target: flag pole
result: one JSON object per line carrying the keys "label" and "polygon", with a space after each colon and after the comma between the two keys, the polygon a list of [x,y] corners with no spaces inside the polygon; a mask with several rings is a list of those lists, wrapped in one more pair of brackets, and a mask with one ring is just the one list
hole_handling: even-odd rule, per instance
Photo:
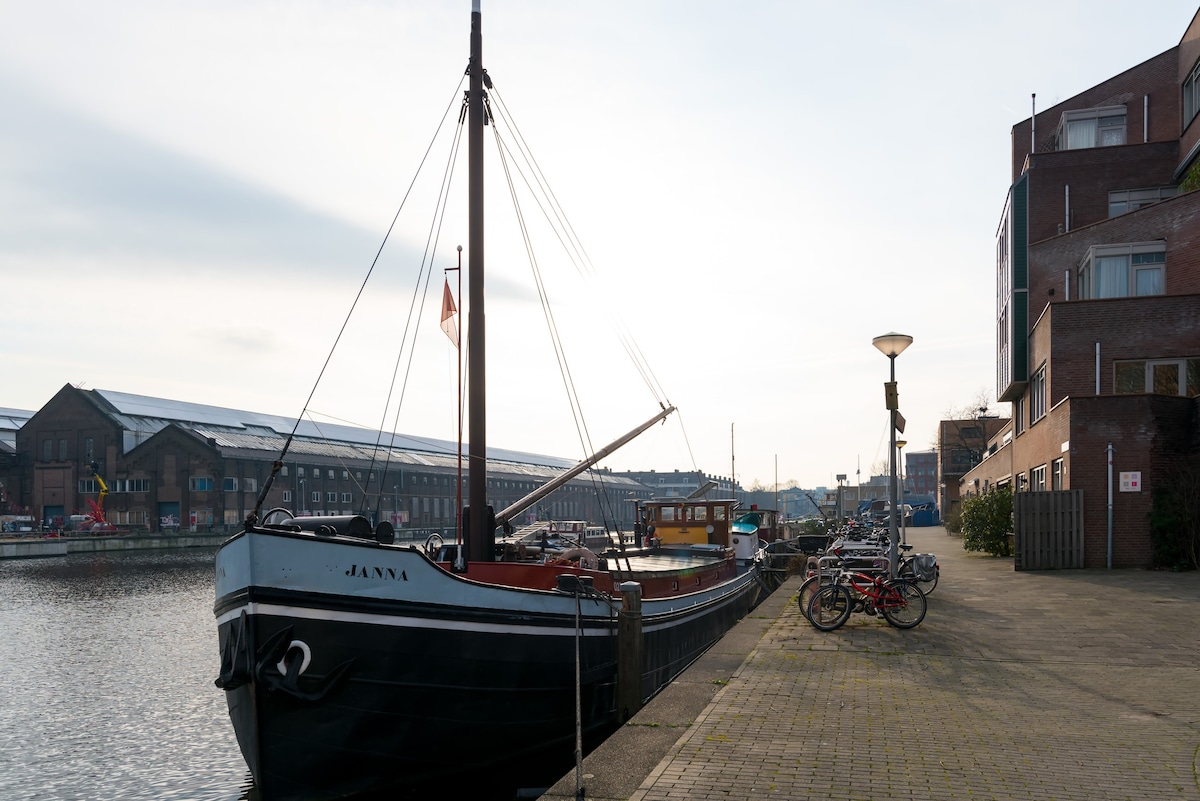
{"label": "flag pole", "polygon": [[[457,470],[455,520],[456,542],[460,556],[462,551],[462,529],[461,518],[463,506],[462,492],[463,482],[462,454],[463,436],[463,409],[461,344],[462,338],[461,327],[456,319],[455,328],[457,336],[455,342],[457,370],[457,396],[456,400],[457,418]],[[457,297],[461,299],[461,261],[463,248],[460,244],[457,248],[458,256],[458,266],[454,268],[448,268],[447,272],[452,270],[458,273],[458,288]],[[461,319],[461,313],[456,304],[455,314]]]}

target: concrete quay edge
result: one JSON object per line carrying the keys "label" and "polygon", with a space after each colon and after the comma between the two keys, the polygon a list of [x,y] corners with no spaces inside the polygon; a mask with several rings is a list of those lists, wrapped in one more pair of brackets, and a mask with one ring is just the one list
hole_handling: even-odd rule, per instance
{"label": "concrete quay edge", "polygon": [[[802,580],[798,575],[787,579],[625,724],[583,759],[582,770],[586,798],[598,801],[624,801],[631,798],[645,780],[664,765],[663,761],[695,722],[701,717],[717,695],[737,674],[764,634],[794,598]],[[576,770],[572,770],[539,797],[543,801],[564,801],[576,799]]]}
{"label": "concrete quay edge", "polygon": [[230,537],[226,534],[199,534],[186,533],[167,535],[107,536],[9,539],[0,542],[0,559],[29,558],[41,558],[83,553],[122,552],[140,550],[156,550],[203,547],[216,547]]}

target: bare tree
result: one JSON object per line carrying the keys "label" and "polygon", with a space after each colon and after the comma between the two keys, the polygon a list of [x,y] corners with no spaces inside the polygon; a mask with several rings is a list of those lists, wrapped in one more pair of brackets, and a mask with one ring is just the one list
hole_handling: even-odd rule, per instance
{"label": "bare tree", "polygon": [[961,475],[968,472],[982,461],[987,452],[989,440],[995,429],[995,424],[988,421],[1000,420],[1000,415],[992,409],[992,399],[986,390],[980,389],[974,398],[963,406],[947,408],[942,419],[949,424],[939,424],[939,429],[935,437],[942,451],[943,464],[948,466],[947,473]]}

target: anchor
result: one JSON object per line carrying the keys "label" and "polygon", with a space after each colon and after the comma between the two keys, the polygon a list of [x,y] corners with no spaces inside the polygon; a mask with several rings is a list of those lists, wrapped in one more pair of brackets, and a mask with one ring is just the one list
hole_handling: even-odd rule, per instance
{"label": "anchor", "polygon": [[[309,661],[306,657],[287,659],[288,654],[293,650],[292,627],[289,626],[275,633],[260,650],[254,674],[255,681],[269,690],[278,690],[301,700],[320,701],[346,677],[355,660],[351,659],[339,664],[323,680],[313,676],[303,678],[307,689],[301,688],[301,676]],[[281,664],[287,672],[279,670]]]}
{"label": "anchor", "polygon": [[215,686],[227,691],[231,691],[245,684],[252,679],[250,657],[245,636],[246,628],[246,613],[243,611],[235,630],[226,641],[222,654],[220,674],[214,682]]}

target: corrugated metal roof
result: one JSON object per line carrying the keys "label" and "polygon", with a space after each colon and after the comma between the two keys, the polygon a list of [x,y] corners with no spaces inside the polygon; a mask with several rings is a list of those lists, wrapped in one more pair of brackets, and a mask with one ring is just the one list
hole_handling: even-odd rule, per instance
{"label": "corrugated metal roof", "polygon": [[[334,423],[316,423],[303,419],[298,427],[292,418],[97,389],[92,391],[111,408],[113,417],[125,430],[153,434],[173,423],[221,441],[221,437],[245,436],[258,437],[264,445],[273,435],[281,438],[275,452],[282,448],[282,438],[290,434],[295,426],[297,438],[289,449],[293,453],[309,453],[313,455],[333,455],[322,448],[340,446],[362,454],[362,448],[389,447],[414,459],[418,453],[455,458],[456,446],[451,442],[402,434],[381,433],[375,430]],[[564,469],[576,464],[574,460],[513,450],[488,447],[488,461],[511,463],[515,465],[529,464]],[[265,447],[251,447],[251,440],[238,440],[242,445],[229,444],[221,447],[269,450]],[[370,459],[370,455],[343,457]],[[318,450],[297,450],[301,447]]]}
{"label": "corrugated metal roof", "polygon": [[36,412],[0,407],[0,430],[16,431],[20,429]]}

